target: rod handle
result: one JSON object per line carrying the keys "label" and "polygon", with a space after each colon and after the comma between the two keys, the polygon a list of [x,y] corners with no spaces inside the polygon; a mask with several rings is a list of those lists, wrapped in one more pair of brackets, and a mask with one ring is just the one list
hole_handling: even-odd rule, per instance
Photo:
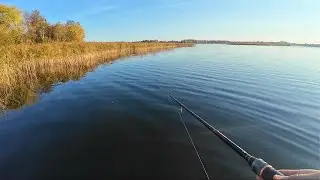
{"label": "rod handle", "polygon": [[274,176],[276,175],[285,176],[282,173],[272,167],[273,166],[268,165],[270,166],[265,167],[261,173],[260,177],[261,177],[265,180],[273,180]]}
{"label": "rod handle", "polygon": [[275,169],[270,165],[261,159],[257,158],[252,163],[252,170],[259,176],[265,180],[273,180],[274,176],[277,175],[284,176],[283,174]]}

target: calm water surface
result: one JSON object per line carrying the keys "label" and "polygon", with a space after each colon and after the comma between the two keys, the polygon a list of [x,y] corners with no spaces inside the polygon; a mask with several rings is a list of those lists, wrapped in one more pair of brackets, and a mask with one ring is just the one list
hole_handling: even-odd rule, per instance
{"label": "calm water surface", "polygon": [[[120,60],[111,65],[104,65],[89,73],[79,81],[71,81],[65,84],[55,85],[50,93],[43,94],[36,104],[17,110],[8,112],[7,116],[1,119],[0,154],[0,179],[8,180],[33,179],[159,179],[206,179],[202,169],[179,118],[165,95],[159,90],[159,86],[165,89],[252,154],[261,157],[277,168],[320,168],[320,49],[296,47],[266,47],[211,45],[199,45],[193,48],[184,48],[157,54]],[[211,179],[254,179],[254,175],[244,161],[187,113],[183,112],[183,116],[203,158]]]}

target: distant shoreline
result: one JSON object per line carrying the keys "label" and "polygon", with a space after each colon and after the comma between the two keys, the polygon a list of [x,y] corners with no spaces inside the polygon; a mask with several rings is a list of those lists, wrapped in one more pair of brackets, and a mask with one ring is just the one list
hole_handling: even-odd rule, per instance
{"label": "distant shoreline", "polygon": [[186,42],[190,43],[199,44],[216,44],[235,45],[240,45],[259,46],[291,46],[310,47],[320,47],[320,44],[313,44],[303,43],[305,44],[297,43],[292,43],[283,41],[277,42],[273,42],[255,41],[236,41],[218,40],[194,40],[188,39],[190,40],[182,40],[182,42],[186,43]]}

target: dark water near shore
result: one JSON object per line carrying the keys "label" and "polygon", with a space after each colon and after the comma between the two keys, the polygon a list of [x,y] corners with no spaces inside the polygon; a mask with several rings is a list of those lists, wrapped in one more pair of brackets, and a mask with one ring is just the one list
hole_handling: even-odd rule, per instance
{"label": "dark water near shore", "polygon": [[[277,168],[320,168],[320,48],[288,47],[266,47],[211,45],[200,45],[193,48],[184,48],[152,55],[128,58],[109,65],[101,66],[80,80],[54,86],[51,92],[43,95],[35,105],[25,107],[19,110],[8,112],[7,116],[1,119],[0,152],[0,179],[8,180],[25,179],[172,179],[205,179],[204,173],[177,114],[173,110],[167,97],[159,89],[158,85],[165,89],[252,154],[261,157]],[[183,111],[183,116],[199,149],[211,179],[254,179],[254,175],[244,161],[187,113]]]}

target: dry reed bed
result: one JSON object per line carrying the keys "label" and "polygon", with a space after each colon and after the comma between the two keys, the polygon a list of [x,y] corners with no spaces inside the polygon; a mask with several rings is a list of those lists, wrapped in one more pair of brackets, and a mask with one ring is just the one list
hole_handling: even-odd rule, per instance
{"label": "dry reed bed", "polygon": [[18,108],[27,103],[33,103],[38,95],[41,88],[45,88],[54,83],[67,81],[71,79],[77,79],[81,77],[86,73],[94,68],[98,65],[112,61],[121,57],[171,49],[179,47],[191,46],[191,44],[173,43],[54,43],[52,44],[42,44],[26,45],[24,44],[6,47],[0,47],[0,109],[5,110]]}

